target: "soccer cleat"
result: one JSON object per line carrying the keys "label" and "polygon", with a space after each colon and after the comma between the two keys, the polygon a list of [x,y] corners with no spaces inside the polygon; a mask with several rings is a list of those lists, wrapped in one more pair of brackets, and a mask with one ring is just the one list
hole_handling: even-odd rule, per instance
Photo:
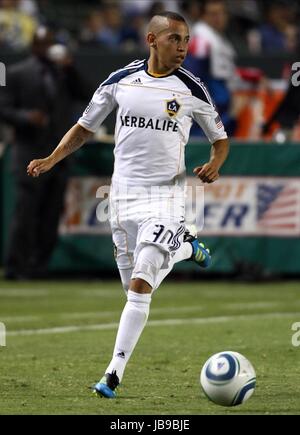
{"label": "soccer cleat", "polygon": [[193,235],[192,232],[187,229],[184,235],[184,242],[188,242],[191,243],[193,251],[191,258],[187,260],[189,261],[193,261],[197,263],[200,267],[205,268],[209,267],[211,263],[211,261],[210,250],[202,243],[200,243],[196,236],[197,232],[195,231]]}
{"label": "soccer cleat", "polygon": [[116,371],[113,371],[112,374],[106,373],[98,383],[93,387],[93,391],[99,396],[111,399],[116,398],[116,394],[115,389],[118,387],[119,383],[119,379],[117,375],[116,376]]}

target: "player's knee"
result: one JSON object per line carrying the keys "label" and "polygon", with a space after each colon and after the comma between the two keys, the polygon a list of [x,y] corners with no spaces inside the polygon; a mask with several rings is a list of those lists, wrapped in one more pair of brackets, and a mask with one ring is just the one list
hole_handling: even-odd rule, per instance
{"label": "player's knee", "polygon": [[[136,286],[138,289],[147,290],[149,291],[149,287],[153,289],[159,272],[164,262],[166,254],[161,251],[158,247],[151,245],[145,245],[141,250],[136,260],[136,263],[133,271],[132,278],[133,281],[138,280]],[[145,282],[148,286],[143,283]]]}
{"label": "player's knee", "polygon": [[130,285],[130,290],[136,293],[143,294],[153,293],[152,292],[152,288],[150,284],[143,279],[139,278],[134,278],[136,279],[132,279]]}

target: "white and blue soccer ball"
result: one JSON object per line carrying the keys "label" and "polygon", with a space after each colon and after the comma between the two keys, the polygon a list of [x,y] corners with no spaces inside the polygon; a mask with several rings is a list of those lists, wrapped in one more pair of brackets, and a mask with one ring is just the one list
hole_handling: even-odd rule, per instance
{"label": "white and blue soccer ball", "polygon": [[219,405],[226,406],[236,406],[241,404],[250,398],[254,391],[256,383],[256,373],[251,363],[242,355],[236,352],[228,351],[224,351],[210,357],[203,366],[200,377],[200,382],[205,394],[210,400]]}

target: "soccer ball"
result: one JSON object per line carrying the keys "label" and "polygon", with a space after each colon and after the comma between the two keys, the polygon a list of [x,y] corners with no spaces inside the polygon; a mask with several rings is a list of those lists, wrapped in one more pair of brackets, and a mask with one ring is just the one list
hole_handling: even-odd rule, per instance
{"label": "soccer ball", "polygon": [[219,405],[226,406],[236,406],[241,404],[250,398],[254,391],[256,383],[256,376],[254,368],[248,360],[242,355],[236,352],[229,351],[225,351],[214,355],[207,360],[202,369],[200,377],[200,382],[205,394],[210,400]]}

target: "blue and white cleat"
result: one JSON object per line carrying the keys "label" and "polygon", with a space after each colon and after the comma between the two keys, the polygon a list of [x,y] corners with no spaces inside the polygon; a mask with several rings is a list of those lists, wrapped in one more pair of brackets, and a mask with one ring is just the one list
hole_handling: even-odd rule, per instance
{"label": "blue and white cleat", "polygon": [[110,399],[116,398],[117,395],[115,391],[119,384],[119,379],[117,375],[116,376],[116,371],[113,371],[112,374],[106,373],[96,385],[92,387],[93,392],[102,397]]}
{"label": "blue and white cleat", "polygon": [[205,268],[209,267],[211,264],[211,258],[210,251],[204,244],[199,242],[197,238],[197,232],[196,227],[190,227],[192,228],[187,228],[187,229],[184,235],[184,242],[188,242],[191,243],[193,251],[191,258],[187,261],[193,261],[200,266],[200,267]]}

